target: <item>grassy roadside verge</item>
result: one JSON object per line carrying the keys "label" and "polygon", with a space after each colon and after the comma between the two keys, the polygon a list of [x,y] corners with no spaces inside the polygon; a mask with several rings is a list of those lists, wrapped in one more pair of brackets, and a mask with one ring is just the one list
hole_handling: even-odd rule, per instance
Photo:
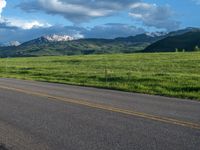
{"label": "grassy roadside verge", "polygon": [[200,53],[195,52],[193,53],[166,53],[144,54],[123,54],[101,55],[77,56],[66,56],[23,58],[4,58],[0,59],[0,77],[14,78],[32,80],[52,82],[70,84],[99,87],[126,91],[169,96],[183,98],[195,99],[200,100]]}

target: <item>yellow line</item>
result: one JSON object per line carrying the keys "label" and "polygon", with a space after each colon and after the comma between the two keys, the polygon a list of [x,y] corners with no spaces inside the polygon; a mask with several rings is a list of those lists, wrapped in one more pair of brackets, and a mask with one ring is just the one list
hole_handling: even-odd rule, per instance
{"label": "yellow line", "polygon": [[104,110],[109,111],[115,112],[128,115],[135,116],[151,120],[162,122],[170,124],[172,124],[186,127],[200,130],[200,124],[184,121],[170,118],[153,115],[141,112],[127,110],[114,107],[100,104],[90,102],[79,100],[71,99],[57,96],[53,96],[48,94],[35,92],[22,89],[15,88],[3,86],[0,86],[1,89],[3,89],[15,91],[27,94],[29,94],[42,97],[54,99],[70,103],[74,104],[81,105],[93,108],[100,109]]}

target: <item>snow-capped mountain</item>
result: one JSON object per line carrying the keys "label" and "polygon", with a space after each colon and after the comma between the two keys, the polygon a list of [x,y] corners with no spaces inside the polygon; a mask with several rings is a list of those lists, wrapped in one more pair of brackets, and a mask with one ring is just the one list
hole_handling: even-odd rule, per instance
{"label": "snow-capped mountain", "polygon": [[70,41],[74,40],[74,38],[70,36],[66,35],[58,35],[55,34],[51,35],[43,36],[43,38],[50,42],[55,42],[66,41]]}
{"label": "snow-capped mountain", "polygon": [[36,45],[45,44],[45,43],[47,44],[55,42],[64,42],[76,40],[77,39],[71,36],[66,35],[62,35],[52,34],[54,35],[50,35],[42,36],[38,38],[25,42],[22,44],[21,45],[21,46]]}

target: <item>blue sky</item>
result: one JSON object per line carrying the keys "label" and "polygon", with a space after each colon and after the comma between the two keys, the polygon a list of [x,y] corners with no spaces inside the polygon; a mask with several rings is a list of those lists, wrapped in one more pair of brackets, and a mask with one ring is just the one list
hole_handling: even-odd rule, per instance
{"label": "blue sky", "polygon": [[36,38],[43,35],[52,34],[67,34],[74,37],[79,38],[113,38],[121,36],[127,36],[134,35],[146,32],[161,31],[165,31],[167,32],[188,27],[200,27],[200,19],[198,14],[200,14],[200,0],[146,0],[11,0],[0,0],[0,43],[12,41],[18,41],[22,42]]}

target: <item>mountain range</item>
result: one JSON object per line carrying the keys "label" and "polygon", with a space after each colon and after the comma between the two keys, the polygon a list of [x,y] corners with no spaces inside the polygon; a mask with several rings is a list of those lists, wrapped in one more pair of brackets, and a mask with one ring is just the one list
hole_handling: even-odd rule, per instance
{"label": "mountain range", "polygon": [[187,51],[192,51],[196,45],[200,47],[200,28],[187,28],[182,30],[174,31],[169,33],[161,32],[157,32],[140,34],[135,36],[123,37],[112,39],[96,39],[92,38],[88,39],[76,39],[70,36],[66,35],[51,35],[43,36],[33,40],[22,43],[22,44],[16,41],[8,43],[9,46],[4,46],[0,47],[0,57],[17,57],[40,56],[63,55],[68,55],[91,54],[114,53],[123,53],[146,52],[166,52],[175,51],[175,49],[184,49]]}

